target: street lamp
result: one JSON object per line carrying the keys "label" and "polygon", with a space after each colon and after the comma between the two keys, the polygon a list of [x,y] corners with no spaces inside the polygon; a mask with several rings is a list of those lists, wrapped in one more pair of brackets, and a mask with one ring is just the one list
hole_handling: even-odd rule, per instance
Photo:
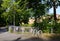
{"label": "street lamp", "polygon": [[15,27],[15,11],[14,12],[14,20],[13,21],[14,23],[13,23]]}

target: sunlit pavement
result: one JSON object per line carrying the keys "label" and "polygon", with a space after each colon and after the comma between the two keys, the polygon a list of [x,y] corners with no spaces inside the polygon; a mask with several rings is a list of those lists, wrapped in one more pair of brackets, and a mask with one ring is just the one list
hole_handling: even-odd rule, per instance
{"label": "sunlit pavement", "polygon": [[15,34],[7,32],[6,28],[5,27],[3,28],[4,27],[0,28],[0,41],[11,41],[18,38],[19,37],[21,37],[20,33],[19,35],[17,34]]}
{"label": "sunlit pavement", "polygon": [[17,41],[19,38],[19,41],[22,40],[28,39],[28,38],[32,36],[33,35],[27,34],[18,34],[6,32],[2,32],[4,33],[0,33],[0,41]]}
{"label": "sunlit pavement", "polygon": [[60,36],[55,36],[57,35],[54,36],[50,39],[47,38],[47,40],[43,35],[42,38],[40,34],[40,38],[36,38],[33,36],[31,35],[33,34],[19,34],[6,32],[2,32],[1,34],[0,32],[0,41],[60,41]]}
{"label": "sunlit pavement", "polygon": [[[8,31],[4,28],[0,29],[0,41],[17,41],[17,39],[23,40],[27,39],[28,37],[25,36],[29,36],[29,33],[28,35],[24,34],[19,34],[7,32]],[[22,39],[20,39],[20,38],[21,38]]]}
{"label": "sunlit pavement", "polygon": [[[47,38],[47,39],[44,37],[37,38],[35,37],[30,37],[33,35],[29,34],[18,34],[6,32],[2,33],[0,33],[0,41],[60,41],[60,40],[59,36],[54,36],[50,39]],[[44,40],[44,38],[45,38],[45,39]]]}
{"label": "sunlit pavement", "polygon": [[3,32],[5,33],[1,33],[0,36],[0,41],[11,41],[17,39],[17,38],[22,36],[20,34],[18,35],[19,34],[14,34],[7,32]]}

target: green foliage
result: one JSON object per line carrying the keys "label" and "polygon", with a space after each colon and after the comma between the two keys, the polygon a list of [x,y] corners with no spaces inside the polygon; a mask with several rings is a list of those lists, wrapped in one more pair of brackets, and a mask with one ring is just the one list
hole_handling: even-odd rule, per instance
{"label": "green foliage", "polygon": [[7,25],[6,24],[5,19],[1,17],[1,14],[0,16],[0,27],[3,26]]}
{"label": "green foliage", "polygon": [[54,28],[54,33],[60,33],[60,23],[55,23]]}
{"label": "green foliage", "polygon": [[23,24],[20,26],[29,27],[33,27],[33,24]]}
{"label": "green foliage", "polygon": [[[49,18],[47,17],[48,15],[44,16],[46,17],[46,19],[41,18],[44,17],[43,15],[39,20],[42,20],[42,22],[38,23],[34,23],[34,26],[38,28],[40,29],[38,30],[42,30],[44,32],[51,32],[51,28],[54,28],[55,24],[52,18]],[[49,16],[52,17],[52,16],[53,15]]]}
{"label": "green foliage", "polygon": [[[26,6],[28,2],[26,1],[28,0],[22,0],[24,1],[20,0],[14,0],[16,1],[10,0],[3,0],[3,3],[1,4],[2,8],[4,8],[5,11],[2,13],[2,17],[6,20],[7,25],[11,25],[14,24],[13,22],[15,21],[15,26],[16,24],[18,26],[20,22],[21,25],[21,22],[28,23],[29,17],[30,17],[30,13],[28,12],[31,12],[32,9],[27,9]],[[15,17],[14,18],[14,16],[15,16]]]}
{"label": "green foliage", "polygon": [[[50,32],[50,30],[52,28],[54,29],[54,32],[59,33],[60,32],[59,28],[60,29],[60,23],[55,23],[55,21],[53,19],[42,19],[42,22],[37,23],[37,18],[38,20],[41,18],[41,16],[45,15],[46,12],[45,12],[45,9],[48,9],[49,10],[52,7],[52,3],[51,2],[54,2],[51,0],[51,2],[49,2],[48,1],[46,2],[46,0],[43,0],[44,2],[46,2],[45,4],[43,4],[41,3],[41,0],[15,0],[14,2],[13,0],[0,0],[0,26],[5,26],[5,25],[13,25],[15,21],[15,24],[16,26],[19,26],[19,25],[28,27],[28,26],[33,26],[38,28],[41,29],[43,32]],[[35,23],[31,25],[28,24],[28,21],[29,21],[29,17],[34,17],[35,18]],[[24,25],[21,25],[23,21]],[[59,6],[56,4],[56,6]],[[53,17],[53,15],[51,15]],[[59,27],[57,28],[57,27]],[[47,16],[47,15],[46,16]],[[39,19],[38,18],[39,18]],[[11,31],[12,31],[12,30]]]}

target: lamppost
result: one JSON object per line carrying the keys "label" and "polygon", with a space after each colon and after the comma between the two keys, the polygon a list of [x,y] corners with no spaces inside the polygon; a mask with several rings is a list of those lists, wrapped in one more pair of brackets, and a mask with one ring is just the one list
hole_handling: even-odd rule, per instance
{"label": "lamppost", "polygon": [[15,10],[14,13],[14,17],[13,24],[15,27]]}
{"label": "lamppost", "polygon": [[[15,15],[16,13],[14,7],[13,8],[13,22],[14,32],[16,32],[15,23]],[[14,4],[15,0],[12,0],[12,6],[14,6]]]}

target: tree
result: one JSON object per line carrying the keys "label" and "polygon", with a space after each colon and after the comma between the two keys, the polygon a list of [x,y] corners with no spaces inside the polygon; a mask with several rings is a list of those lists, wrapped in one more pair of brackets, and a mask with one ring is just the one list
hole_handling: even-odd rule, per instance
{"label": "tree", "polygon": [[50,8],[54,7],[53,8],[54,13],[53,11],[54,17],[54,22],[55,24],[53,29],[54,29],[55,32],[56,28],[57,20],[56,13],[56,9],[59,5],[60,7],[60,0],[40,0],[42,4],[43,4],[47,7],[44,9],[47,9],[47,12]]}
{"label": "tree", "polygon": [[[19,25],[19,22],[21,25],[21,23],[24,19],[27,20],[28,20],[30,13],[28,13],[32,10],[31,9],[27,9],[26,4],[27,6],[28,1],[27,3],[27,0],[14,0],[16,1],[10,0],[3,0],[3,3],[1,4],[5,11],[2,15],[4,15],[4,19],[5,18],[7,23],[17,25]],[[13,24],[12,22],[13,20]],[[25,22],[25,21],[24,20],[24,22]],[[16,23],[15,24],[15,22],[16,22]]]}
{"label": "tree", "polygon": [[3,26],[7,25],[6,24],[5,19],[1,16],[4,11],[4,10],[1,5],[2,4],[2,0],[0,0],[0,27]]}
{"label": "tree", "polygon": [[53,11],[54,17],[54,22],[55,24],[53,30],[54,28],[54,32],[56,32],[56,30],[57,26],[56,28],[57,24],[56,26],[57,22],[56,11],[56,9],[59,5],[60,7],[60,0],[52,0],[48,1],[49,3],[49,7],[53,7],[53,9],[54,13]]}
{"label": "tree", "polygon": [[[36,26],[37,25],[38,26],[40,22],[37,23],[37,20],[40,20],[40,17],[45,14],[45,9],[46,8],[45,5],[41,3],[41,1],[40,0],[28,0],[29,3],[28,3],[28,6],[27,6],[28,8],[33,8],[34,16],[35,17],[35,23],[34,23],[35,25],[34,26]],[[37,24],[38,24],[38,25]]]}
{"label": "tree", "polygon": [[59,5],[60,7],[60,0],[44,0],[46,5],[49,9],[52,7],[53,7],[53,9],[54,13],[53,11],[54,17],[55,22],[57,20],[56,15],[56,9]]}

